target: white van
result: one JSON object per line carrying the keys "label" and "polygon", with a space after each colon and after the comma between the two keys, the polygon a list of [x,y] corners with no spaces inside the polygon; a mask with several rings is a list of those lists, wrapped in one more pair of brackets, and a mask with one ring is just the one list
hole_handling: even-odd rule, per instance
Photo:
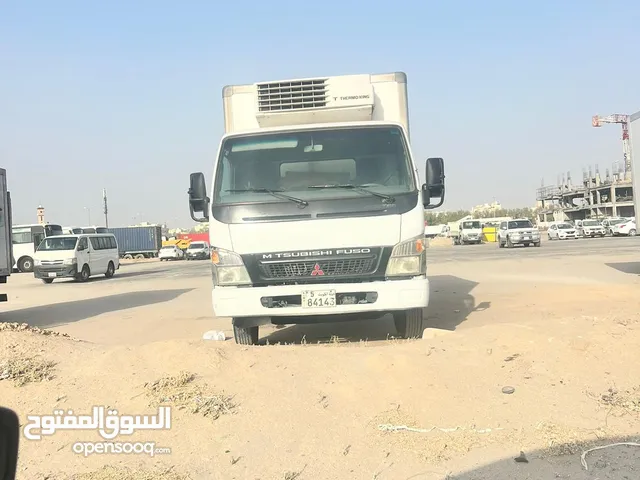
{"label": "white van", "polygon": [[61,235],[45,238],[38,247],[34,255],[34,276],[47,284],[52,283],[55,278],[74,278],[80,281],[87,281],[91,275],[103,275],[110,279],[120,266],[117,241],[113,234],[81,234],[79,235]]}

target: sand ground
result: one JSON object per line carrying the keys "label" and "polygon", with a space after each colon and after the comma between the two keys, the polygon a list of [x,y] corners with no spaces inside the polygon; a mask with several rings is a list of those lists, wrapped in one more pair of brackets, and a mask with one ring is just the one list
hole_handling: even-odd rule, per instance
{"label": "sand ground", "polygon": [[[57,282],[47,286],[24,274],[11,276],[8,286],[10,297],[0,322],[24,322],[71,336],[55,336],[7,328],[0,331],[0,379],[10,366],[15,377],[0,380],[0,404],[17,410],[24,425],[27,415],[50,414],[57,407],[87,414],[95,404],[132,414],[155,414],[157,402],[174,405],[171,430],[137,433],[113,441],[149,441],[172,450],[168,455],[83,455],[72,452],[74,441],[101,442],[96,431],[61,431],[37,441],[21,438],[18,479],[112,478],[153,479],[453,479],[640,478],[640,447],[620,446],[588,453],[588,471],[580,463],[580,454],[591,446],[640,439],[640,294],[640,243],[630,238],[624,247],[580,254],[580,244],[498,253],[494,245],[432,249],[430,319],[423,340],[398,340],[390,317],[337,324],[262,328],[264,346],[245,347],[226,342],[202,341],[204,331],[222,328],[231,337],[229,319],[211,318],[209,270],[205,262],[148,263],[123,266],[113,280],[96,279],[84,284]],[[169,377],[174,381],[149,387],[149,383]],[[523,451],[529,463],[513,460]]]}

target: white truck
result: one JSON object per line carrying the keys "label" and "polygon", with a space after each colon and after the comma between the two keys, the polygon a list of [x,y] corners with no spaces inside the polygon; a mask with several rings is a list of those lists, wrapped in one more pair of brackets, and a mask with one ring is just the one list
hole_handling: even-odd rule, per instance
{"label": "white truck", "polygon": [[[12,243],[12,215],[10,194],[7,185],[6,170],[0,167],[0,284],[6,284],[9,276],[10,276],[14,265]],[[0,293],[0,302],[4,302],[8,300],[7,293]]]}
{"label": "white truck", "polygon": [[482,222],[479,220],[469,219],[458,222],[455,232],[452,231],[452,235],[454,239],[454,243],[458,245],[474,244],[478,244],[482,243]]}
{"label": "white truck", "polygon": [[424,210],[441,206],[444,200],[444,161],[440,158],[429,158],[426,163],[425,182],[422,186],[410,147],[406,75],[402,73],[352,75],[278,81],[224,87],[223,92],[225,131],[213,170],[212,185],[208,196],[204,175],[199,172],[190,174],[189,205],[192,219],[209,223],[213,288],[212,301],[216,317],[231,317],[236,343],[250,345],[258,343],[258,327],[267,324],[289,324],[353,319],[392,313],[398,334],[407,338],[422,336],[429,297],[424,230]]}

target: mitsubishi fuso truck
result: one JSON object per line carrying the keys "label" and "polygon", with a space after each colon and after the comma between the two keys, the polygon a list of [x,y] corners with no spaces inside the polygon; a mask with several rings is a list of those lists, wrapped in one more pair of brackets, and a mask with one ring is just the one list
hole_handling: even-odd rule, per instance
{"label": "mitsubishi fuso truck", "polygon": [[225,130],[214,165],[212,183],[208,191],[203,173],[190,174],[189,202],[191,217],[196,221],[209,222],[210,256],[213,285],[212,300],[215,316],[231,317],[236,344],[257,345],[260,325],[323,322],[377,317],[391,312],[399,337],[422,337],[429,294],[423,210],[441,206],[445,197],[443,158],[428,158],[422,185],[409,142],[409,124],[406,74],[400,73],[337,76],[277,81],[224,87],[223,94]]}

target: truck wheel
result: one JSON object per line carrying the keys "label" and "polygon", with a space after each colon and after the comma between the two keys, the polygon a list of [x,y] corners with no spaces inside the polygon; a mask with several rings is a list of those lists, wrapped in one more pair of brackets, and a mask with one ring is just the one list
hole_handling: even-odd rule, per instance
{"label": "truck wheel", "polygon": [[504,248],[504,244],[503,243],[500,239],[501,238],[498,238],[498,242],[499,248]]}
{"label": "truck wheel", "polygon": [[404,338],[421,338],[424,330],[424,310],[419,308],[417,309],[413,309],[401,312],[394,312],[393,316],[395,325],[398,335]]}
{"label": "truck wheel", "polygon": [[130,254],[125,254],[123,258],[129,260],[130,260],[134,257]]}
{"label": "truck wheel", "polygon": [[51,284],[53,281],[53,279],[51,278],[45,278],[41,279],[43,283],[47,284]]}
{"label": "truck wheel", "polygon": [[539,247],[541,246],[541,242],[539,240],[538,242],[534,242],[534,247]]}
{"label": "truck wheel", "polygon": [[247,327],[239,327],[233,324],[234,337],[236,344],[245,345],[254,345],[258,344],[259,336],[259,326]]}
{"label": "truck wheel", "polygon": [[33,259],[30,257],[24,257],[19,260],[17,267],[18,266],[19,271],[24,273],[33,271]]}
{"label": "truck wheel", "polygon": [[507,237],[507,247],[509,248],[513,248],[514,246],[514,244],[512,242],[510,237]]}
{"label": "truck wheel", "polygon": [[143,259],[146,257],[142,254],[137,254],[135,257],[135,259]]}

